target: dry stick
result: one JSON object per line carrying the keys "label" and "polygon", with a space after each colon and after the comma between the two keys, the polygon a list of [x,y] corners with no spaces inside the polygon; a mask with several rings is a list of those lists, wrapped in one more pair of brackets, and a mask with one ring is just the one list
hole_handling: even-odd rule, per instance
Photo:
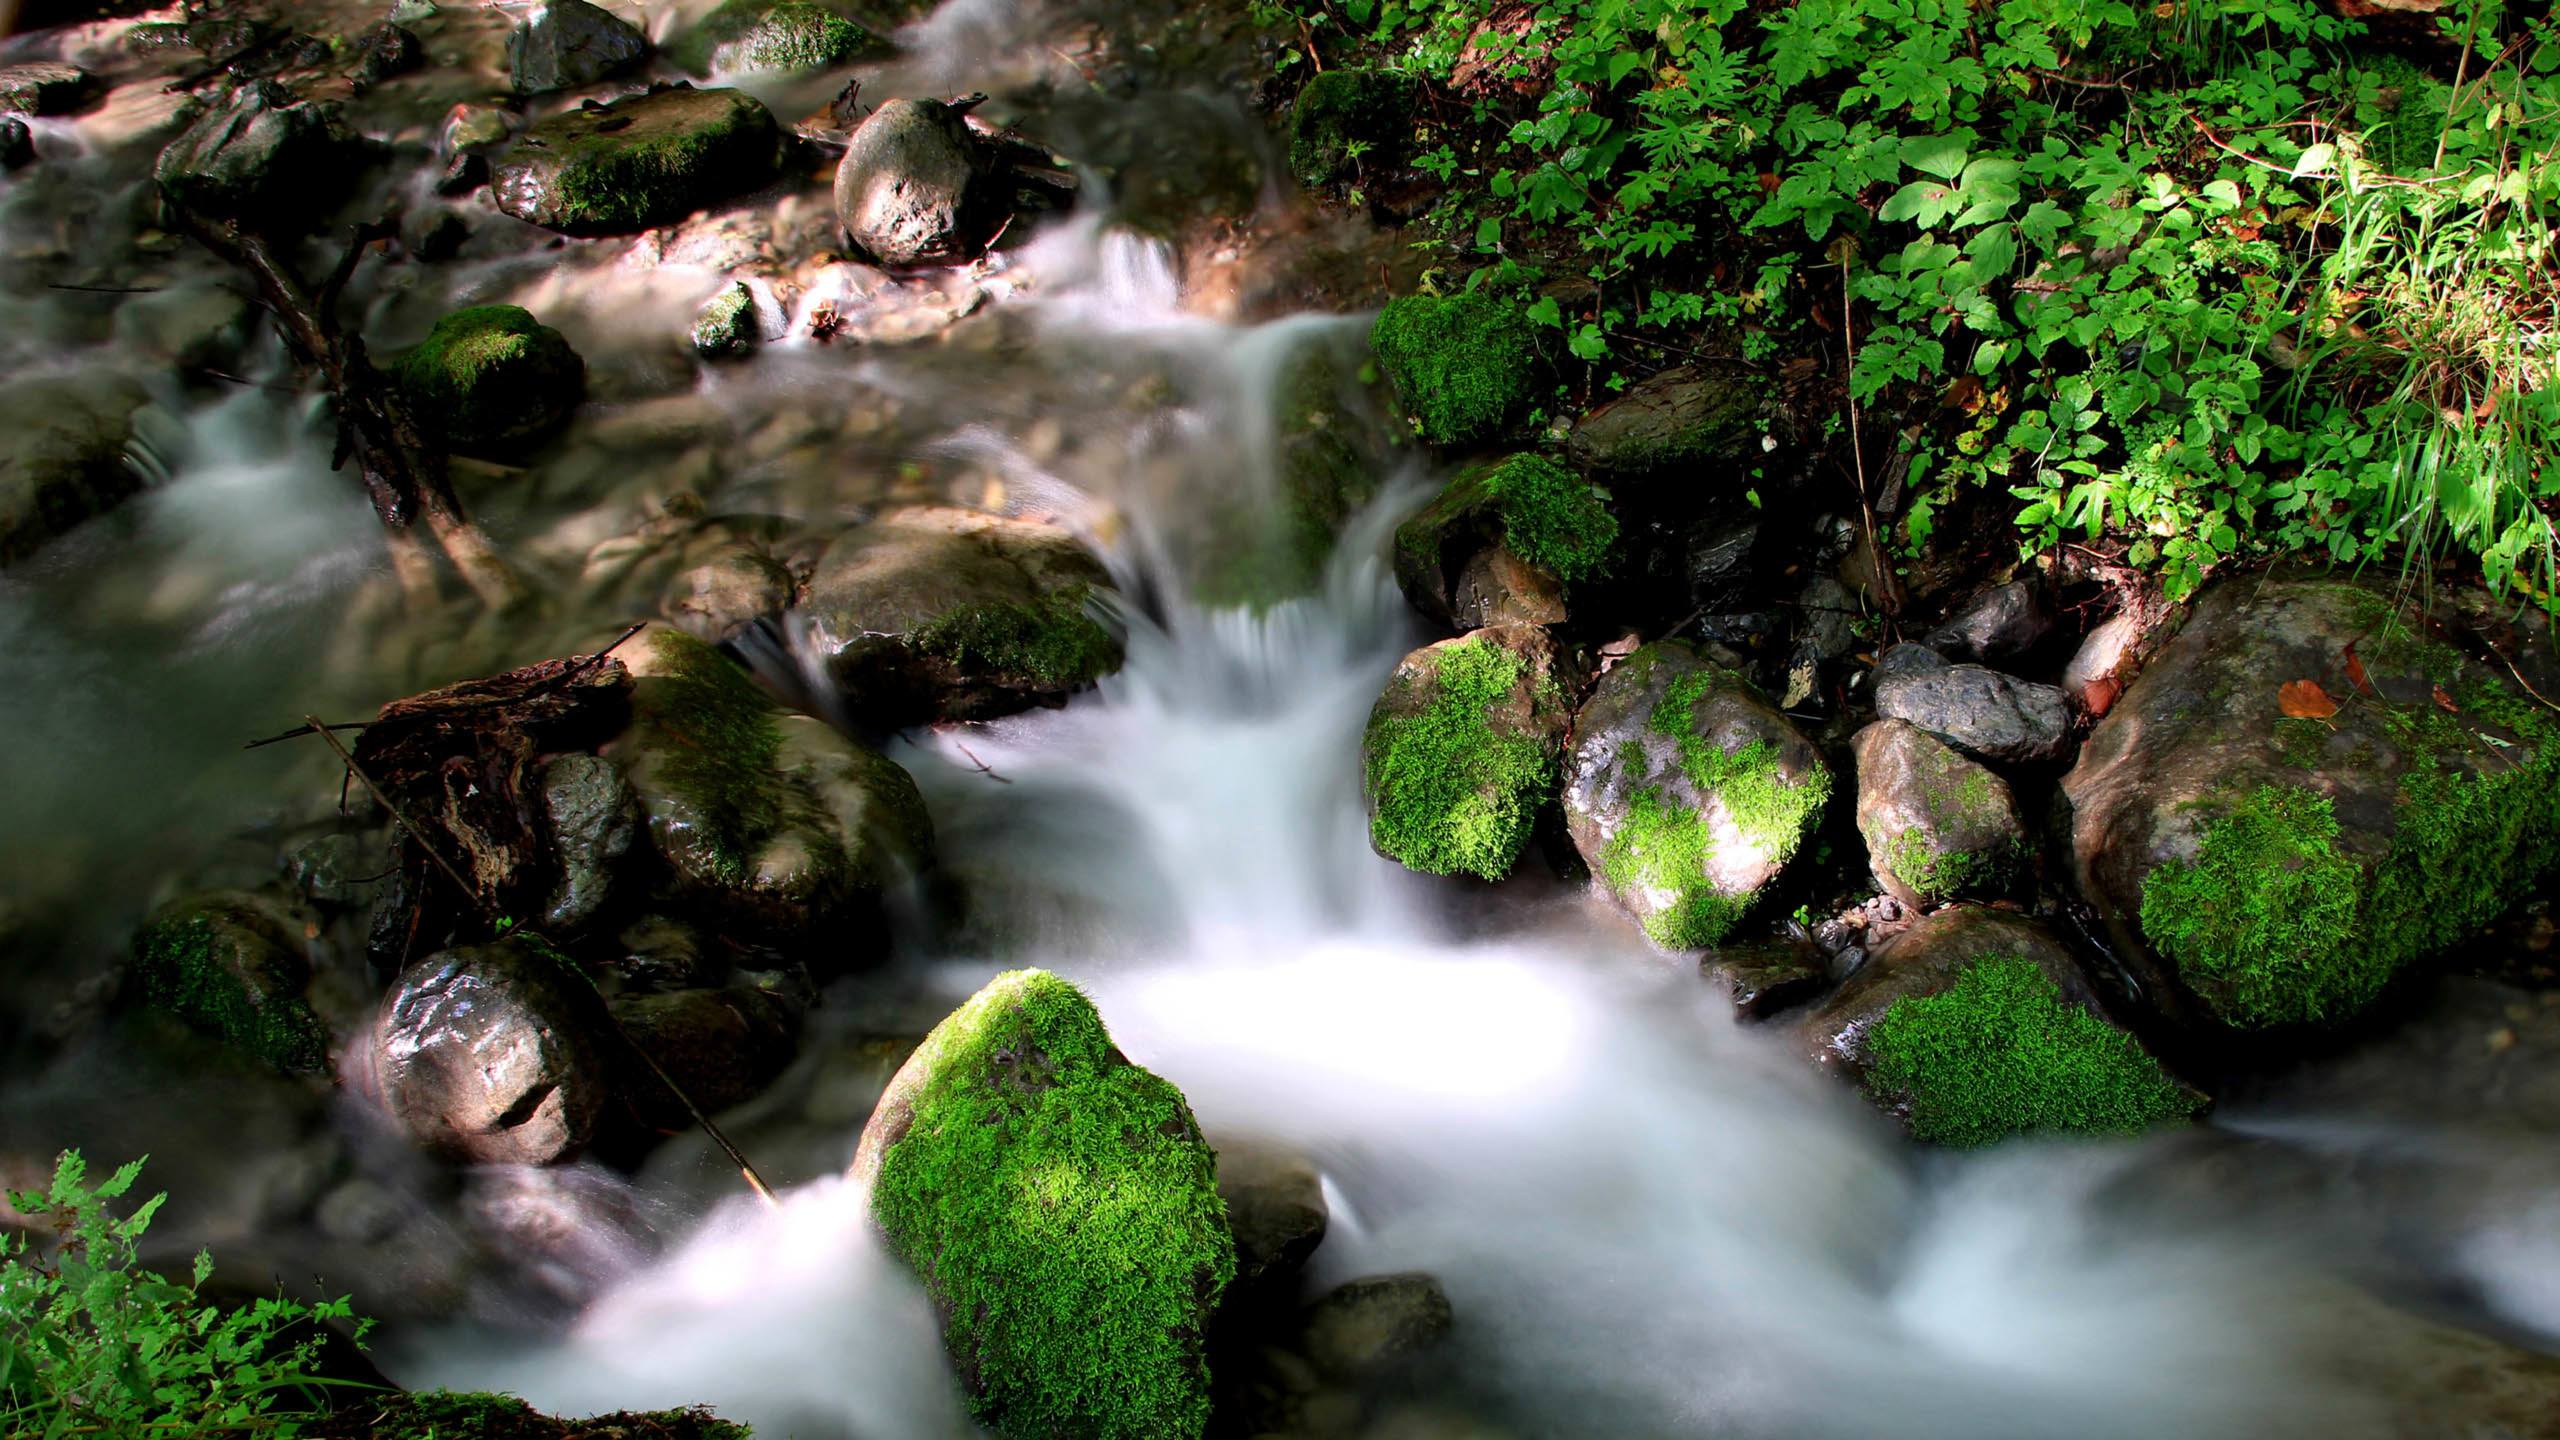
{"label": "dry stick", "polygon": [[[475,887],[447,860],[405,816],[382,788],[366,773],[328,725],[313,716],[304,717],[307,728],[321,737],[340,757],[348,772],[380,802],[395,824],[458,886],[462,894],[488,915],[488,909]],[[624,1045],[672,1093],[737,1167],[751,1190],[769,1206],[778,1206],[777,1198],[750,1161],[730,1138],[629,1034],[607,1009],[604,1016]],[[581,976],[594,991],[593,981],[574,965],[564,966]]]}
{"label": "dry stick", "polygon": [[1850,376],[1844,392],[1849,412],[1856,486],[1879,601],[1884,603],[1889,616],[1895,607],[1891,604],[1892,582],[1881,555],[1865,473],[1859,409],[1855,396],[1854,366],[1855,362],[1854,321],[1851,303],[1849,257],[1844,253],[1842,263],[1843,334]]}

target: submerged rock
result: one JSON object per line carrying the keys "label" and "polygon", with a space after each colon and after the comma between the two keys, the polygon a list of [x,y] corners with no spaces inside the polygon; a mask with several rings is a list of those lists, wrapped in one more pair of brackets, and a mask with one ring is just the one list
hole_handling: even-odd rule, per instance
{"label": "submerged rock", "polygon": [[585,87],[639,63],[649,55],[650,44],[639,28],[588,0],[550,0],[531,12],[509,35],[506,58],[516,94],[534,95]]}
{"label": "submerged rock", "polygon": [[677,622],[702,639],[716,643],[727,640],[766,617],[778,615],[790,605],[798,585],[789,567],[761,550],[741,547],[686,572],[666,609]]}
{"label": "submerged rock", "polygon": [[721,989],[700,988],[621,996],[612,1001],[612,1012],[635,1048],[655,1062],[683,1091],[682,1099],[651,1077],[635,1077],[629,1091],[631,1102],[643,1123],[662,1131],[684,1130],[694,1122],[683,1100],[714,1116],[754,1098],[781,1076],[797,1055],[800,1012],[781,997],[750,985],[736,985]]}
{"label": "submerged rock", "polygon": [[777,175],[782,137],[763,104],[740,91],[679,86],[554,115],[527,128],[494,168],[493,187],[500,210],[517,218],[576,236],[625,233],[680,220],[700,208],[770,182]]}
{"label": "submerged rock", "polygon": [[1234,1234],[1236,1261],[1235,1283],[1239,1290],[1269,1285],[1274,1287],[1293,1279],[1321,1243],[1330,1223],[1319,1170],[1303,1156],[1264,1141],[1222,1141],[1218,1150],[1218,1188]]}
{"label": "submerged rock", "polygon": [[571,969],[571,962],[537,938],[525,936],[441,952],[412,964],[399,976],[371,1040],[375,1081],[386,1110],[415,1143],[456,1159],[479,1164],[547,1165],[571,1158],[588,1143],[613,1091],[599,1037],[606,1027],[601,1000]]}
{"label": "submerged rock", "polygon": [[1760,431],[1756,390],[1740,372],[1682,365],[1650,376],[1576,421],[1565,442],[1566,456],[1587,473],[1614,478],[1633,478],[1672,472],[1695,472],[1707,466],[1757,454]]}
{"label": "submerged rock", "polygon": [[1353,143],[1365,144],[1381,164],[1399,160],[1403,140],[1410,131],[1416,88],[1410,77],[1384,70],[1343,67],[1313,75],[1297,96],[1289,116],[1289,163],[1292,174],[1306,187],[1320,187],[1346,177],[1351,168]]}
{"label": "submerged rock", "polygon": [[890,53],[892,47],[850,18],[815,0],[726,0],[670,50],[675,61],[696,75],[753,73],[806,73]]}
{"label": "submerged rock", "polygon": [[1808,739],[1741,676],[1677,641],[1644,646],[1605,674],[1575,720],[1564,798],[1567,825],[1578,851],[1617,902],[1637,918],[1654,943],[1673,950],[1717,945],[1793,857],[1816,824],[1832,790],[1832,776]]}
{"label": "submerged rock", "polygon": [[424,341],[398,358],[392,368],[422,429],[434,440],[464,450],[508,450],[538,438],[562,423],[584,394],[585,362],[557,331],[540,324],[527,310],[511,305],[483,305],[454,311],[440,319]]}
{"label": "submerged rock", "polygon": [[1559,582],[1589,579],[1606,570],[1619,527],[1603,496],[1568,471],[1538,456],[1521,454],[1474,467],[1452,478],[1433,501],[1397,528],[1393,563],[1399,584],[1416,608],[1445,624],[1456,619],[1457,593],[1478,557],[1494,546]]}
{"label": "submerged rock", "polygon": [[835,540],[819,558],[801,608],[816,621],[829,675],[854,710],[868,723],[890,728],[932,719],[984,719],[1052,702],[1119,668],[1121,644],[1088,610],[1088,601],[1110,585],[1107,571],[1072,536],[1055,527],[950,507],[898,509]]}
{"label": "submerged rock", "polygon": [[2128,1134],[2193,1113],[2203,1102],[2106,1015],[2078,962],[2046,929],[2026,917],[1975,907],[1957,907],[1931,916],[1878,945],[1866,963],[1803,1022],[1803,1039],[1819,1065],[1851,1077],[1922,1140],[1965,1147],[2034,1132]]}
{"label": "submerged rock", "polygon": [[1852,741],[1858,777],[1857,819],[1876,881],[1904,905],[1921,911],[1957,898],[1992,898],[2014,889],[2031,854],[2015,800],[2006,781],[1906,721],[1885,718],[1860,730]]}
{"label": "submerged rock", "polygon": [[401,25],[384,22],[367,27],[355,37],[353,62],[349,71],[351,79],[359,86],[369,86],[418,70],[426,61],[423,48],[416,34]]}
{"label": "submerged rock", "polygon": [[0,117],[0,170],[18,170],[31,163],[37,158],[32,132],[23,119],[12,115]]}
{"label": "submerged rock", "polygon": [[149,400],[145,390],[130,378],[102,370],[16,379],[0,386],[0,566],[19,560],[88,519],[116,505],[142,488],[142,475],[126,458],[135,416]]}
{"label": "submerged rock", "polygon": [[1446,1293],[1435,1278],[1419,1271],[1357,1278],[1335,1288],[1310,1305],[1304,1318],[1303,1341],[1307,1356],[1324,1372],[1342,1379],[1366,1378],[1428,1350],[1447,1336],[1455,1318]]}
{"label": "submerged rock", "polygon": [[1228,1219],[1216,1189],[1216,1162],[1179,1090],[1120,1054],[1088,998],[1057,976],[1034,970],[1004,973],[943,1021],[899,1071],[863,1131],[852,1173],[868,1185],[870,1211],[893,1252],[916,1271],[941,1318],[945,1348],[974,1413],[1005,1437],[1083,1436],[1101,1440],[1160,1440],[1201,1435],[1209,1414],[1205,1331],[1236,1266]]}
{"label": "submerged rock", "polygon": [[211,109],[161,151],[153,171],[160,192],[166,201],[215,218],[250,220],[272,232],[324,213],[346,194],[360,153],[359,144],[344,131],[334,108],[317,102],[300,102],[280,86],[262,83],[239,88],[224,105]]}
{"label": "submerged rock", "polygon": [[1364,789],[1373,849],[1422,873],[1501,879],[1514,865],[1555,785],[1556,758],[1569,717],[1569,701],[1558,679],[1555,643],[1541,628],[1507,625],[1417,649],[1400,661],[1368,719],[1363,740]]}
{"label": "submerged rock", "polygon": [[1873,689],[1879,716],[1903,720],[1975,756],[1992,762],[2033,765],[2052,762],[2066,755],[2069,739],[2069,710],[2063,693],[2056,687],[2023,680],[1977,665],[1947,663],[1936,651],[1908,643],[1888,651],[1877,667]]}
{"label": "submerged rock", "polygon": [[896,99],[884,103],[852,133],[836,173],[833,193],[838,219],[851,241],[882,266],[907,267],[957,264],[975,257],[1003,226],[1010,213],[1011,187],[996,148],[971,130],[961,112],[936,100]]}
{"label": "submerged rock", "polygon": [[1415,295],[1389,301],[1372,327],[1371,342],[1383,371],[1420,438],[1434,445],[1457,446],[1488,437],[1507,427],[1534,398],[1543,372],[1537,330],[1516,305],[1489,295],[1471,292],[1448,297]]}
{"label": "submerged rock", "polygon": [[327,1071],[329,1035],[304,996],[311,969],[298,926],[276,906],[250,891],[216,891],[176,900],[155,911],[136,936],[133,951],[134,973],[145,1002],[288,1073],[315,1073]]}
{"label": "submerged rock", "polygon": [[1762,1019],[1816,997],[1828,984],[1831,972],[1821,949],[1808,941],[1790,940],[1766,944],[1718,948],[1700,958],[1701,975],[1722,988],[1741,1017]]}
{"label": "submerged rock", "polygon": [[2062,787],[2071,804],[2073,877],[2127,958],[2155,962],[2159,990],[2178,1016],[2241,1030],[2342,1021],[2366,1007],[2404,966],[2466,938],[2525,893],[2560,854],[2560,719],[2498,671],[2431,637],[2421,619],[2372,586],[2322,578],[2252,576],[2213,587],[2095,729]]}
{"label": "submerged rock", "polygon": [[0,114],[19,114],[42,117],[69,114],[87,101],[96,88],[94,77],[80,67],[57,61],[34,61],[0,67]]}

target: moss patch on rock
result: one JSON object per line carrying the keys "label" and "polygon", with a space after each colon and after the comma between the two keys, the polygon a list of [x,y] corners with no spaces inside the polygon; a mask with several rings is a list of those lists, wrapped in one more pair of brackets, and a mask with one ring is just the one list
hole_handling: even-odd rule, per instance
{"label": "moss patch on rock", "polygon": [[564,338],[519,306],[485,305],[456,310],[438,321],[426,339],[397,360],[395,374],[421,426],[442,443],[466,448],[503,447],[524,443],[557,426],[584,393],[584,363]]}
{"label": "moss patch on rock", "polygon": [[1955,1146],[1981,1145],[2022,1133],[2128,1134],[2193,1113],[2199,1103],[2127,1034],[2065,998],[2053,979],[2026,958],[1990,955],[1971,964],[1951,989],[1897,1000],[1865,1035],[1869,1065],[1865,1084],[1878,1099],[1905,1108],[1916,1139]]}
{"label": "moss patch on rock", "polygon": [[1516,417],[1534,400],[1541,369],[1537,332],[1517,307],[1492,296],[1469,292],[1451,297],[1407,296],[1388,302],[1372,328],[1371,342],[1381,366],[1420,437],[1435,445],[1460,445],[1492,435]]}
{"label": "moss patch on rock", "polygon": [[1373,154],[1386,161],[1397,157],[1409,127],[1415,92],[1410,78],[1383,70],[1343,67],[1315,74],[1298,94],[1290,113],[1289,163],[1292,174],[1306,187],[1321,187],[1347,176],[1361,154]]}
{"label": "moss patch on rock", "polygon": [[1059,977],[1035,969],[1001,975],[937,1027],[901,1072],[867,1135],[857,1169],[871,1175],[871,1210],[894,1252],[918,1273],[942,1317],[944,1343],[977,1417],[1002,1436],[1145,1440],[1200,1435],[1209,1415],[1204,1326],[1234,1272],[1233,1243],[1211,1152],[1178,1089],[1119,1054],[1090,1000]]}
{"label": "moss patch on rock", "polygon": [[1525,844],[1538,810],[1554,780],[1554,757],[1533,736],[1497,730],[1492,719],[1522,681],[1526,660],[1490,640],[1470,639],[1439,648],[1429,701],[1411,714],[1383,710],[1371,720],[1367,740],[1366,780],[1372,801],[1371,839],[1380,852],[1415,870],[1437,875],[1470,874],[1492,881],[1507,874]]}
{"label": "moss patch on rock", "polygon": [[767,183],[777,172],[782,140],[771,115],[759,101],[736,90],[676,88],[625,97],[603,106],[557,113],[529,127],[495,167],[492,189],[500,209],[522,220],[574,235],[619,234],[679,220],[706,204]]}
{"label": "moss patch on rock", "polygon": [[1501,518],[1506,542],[1514,554],[1568,582],[1592,578],[1603,572],[1618,535],[1618,523],[1598,491],[1559,465],[1535,455],[1513,456],[1484,471],[1479,480],[1486,498]]}
{"label": "moss patch on rock", "polygon": [[1715,846],[1707,814],[1669,801],[1659,789],[1648,789],[1636,795],[1632,808],[1603,855],[1602,876],[1616,891],[1661,890],[1674,893],[1671,905],[1643,916],[1641,924],[1649,939],[1668,949],[1707,948],[1719,943],[1740,919],[1747,906],[1747,898],[1727,894],[1707,880],[1707,867]]}
{"label": "moss patch on rock", "polygon": [[690,341],[697,354],[710,359],[740,358],[753,350],[763,339],[753,291],[744,283],[731,283],[699,308],[689,332]]}
{"label": "moss patch on rock", "polygon": [[851,19],[811,0],[726,0],[670,51],[679,64],[694,73],[806,73],[889,52],[890,46]]}
{"label": "moss patch on rock", "polygon": [[134,973],[146,1002],[197,1029],[290,1073],[317,1073],[327,1070],[329,1036],[303,995],[310,968],[297,943],[249,896],[223,892],[177,901],[161,908],[145,924],[133,943]]}
{"label": "moss patch on rock", "polygon": [[1070,585],[1027,601],[975,604],[954,609],[915,631],[908,641],[916,651],[965,669],[1028,677],[1043,686],[1066,689],[1084,686],[1117,669],[1123,654],[1118,640],[1087,613],[1090,586]]}
{"label": "moss patch on rock", "polygon": [[724,1421],[702,1408],[648,1412],[622,1412],[568,1421],[543,1415],[515,1396],[484,1392],[423,1391],[350,1402],[333,1411],[313,1432],[324,1440],[570,1440],[750,1440],[747,1426]]}
{"label": "moss patch on rock", "polygon": [[745,882],[757,847],[786,817],[776,769],[782,746],[778,707],[717,650],[686,632],[662,626],[649,635],[656,662],[644,701],[651,723],[665,732],[662,771],[668,788],[684,796],[719,877],[731,883]]}

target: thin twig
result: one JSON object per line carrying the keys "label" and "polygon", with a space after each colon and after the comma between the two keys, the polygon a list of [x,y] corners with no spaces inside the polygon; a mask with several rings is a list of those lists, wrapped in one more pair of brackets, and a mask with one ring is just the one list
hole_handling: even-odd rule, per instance
{"label": "thin twig", "polygon": [[630,625],[613,642],[566,669],[553,682],[551,688],[556,689],[564,688],[584,673],[598,666],[619,647],[641,632],[650,622],[644,619]]}
{"label": "thin twig", "polygon": [[1849,413],[1856,487],[1873,570],[1878,601],[1889,613],[1894,608],[1890,602],[1891,579],[1882,557],[1864,467],[1860,412],[1855,396],[1855,359],[1854,320],[1850,288],[1850,257],[1844,253],[1841,263],[1842,280],[1843,334],[1849,376],[1843,390]]}
{"label": "thin twig", "polygon": [[[314,733],[314,727],[308,722],[282,733],[245,743],[242,749],[253,750]],[[319,728],[327,730],[350,730],[366,728],[371,722],[336,722]]]}
{"label": "thin twig", "polygon": [[87,285],[66,283],[49,283],[44,287],[51,290],[81,293],[126,295],[160,293],[166,288],[157,286],[139,287]]}
{"label": "thin twig", "polygon": [[955,739],[953,745],[974,764],[978,773],[984,774],[998,783],[1011,784],[1011,780],[995,771],[969,749],[966,744]]}

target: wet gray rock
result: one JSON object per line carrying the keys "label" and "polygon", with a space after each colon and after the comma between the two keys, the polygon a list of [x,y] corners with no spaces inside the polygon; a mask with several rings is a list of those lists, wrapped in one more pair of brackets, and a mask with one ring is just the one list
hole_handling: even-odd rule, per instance
{"label": "wet gray rock", "polygon": [[1807,582],[1797,601],[1794,645],[1789,657],[1786,681],[1780,700],[1781,708],[1792,711],[1824,700],[1822,678],[1825,668],[1852,652],[1858,640],[1856,627],[1863,614],[1854,595],[1834,577],[1818,576]]}
{"label": "wet gray rock", "polygon": [[89,370],[19,379],[0,385],[0,566],[23,559],[49,541],[131,496],[142,487],[141,473],[125,458],[136,416],[149,399],[136,381],[112,372]]}
{"label": "wet gray rock", "polygon": [[361,145],[345,132],[333,106],[297,100],[283,87],[264,82],[236,90],[227,103],[209,110],[160,153],[153,173],[164,200],[216,218],[253,219],[268,229],[313,219],[329,210],[345,195],[362,156]]}
{"label": "wet gray rock", "polygon": [[1430,1349],[1446,1338],[1454,1323],[1454,1312],[1445,1292],[1435,1278],[1419,1271],[1358,1278],[1333,1289],[1313,1303],[1305,1313],[1302,1336],[1304,1353],[1323,1371],[1340,1379],[1371,1377]]}
{"label": "wet gray rock", "polygon": [[695,927],[663,915],[650,915],[630,923],[615,937],[619,956],[605,962],[627,992],[665,991],[713,985],[722,978],[726,963],[710,951],[709,944]]}
{"label": "wet gray rock", "polygon": [[[699,1109],[714,1116],[757,1097],[790,1066],[797,1053],[801,1011],[783,998],[748,984],[715,989],[700,988],[616,997],[611,1011],[635,1047],[653,1060]],[[643,1122],[659,1130],[682,1130],[694,1122],[682,1099],[651,1077],[638,1077],[630,1084],[630,1100]]]}
{"label": "wet gray rock", "polygon": [[613,895],[615,880],[640,830],[637,796],[617,766],[595,755],[574,752],[553,757],[542,769],[541,801],[549,839],[560,866],[560,878],[542,916],[547,929],[568,934],[583,928],[603,910]]}
{"label": "wet gray rock", "polygon": [[1857,822],[1868,849],[1870,868],[1880,885],[1907,907],[1921,911],[1958,898],[1991,898],[2012,892],[2023,878],[2030,853],[2023,822],[2007,781],[1917,727],[1899,719],[1885,719],[1861,729],[1852,741],[1858,776]]}
{"label": "wet gray rock", "polygon": [[343,831],[322,835],[288,852],[281,867],[288,887],[312,905],[342,914],[369,910],[377,886],[397,862],[390,846],[378,837],[371,839]]}
{"label": "wet gray rock", "polygon": [[398,977],[371,1040],[375,1082],[386,1111],[415,1144],[465,1162],[498,1165],[549,1165],[572,1158],[588,1143],[613,1091],[604,1045],[605,1021],[601,1003],[555,953],[530,938],[448,950],[414,963]]}
{"label": "wet gray rock", "polygon": [[134,939],[132,972],[144,1002],[287,1073],[316,1073],[328,1069],[328,1034],[304,996],[311,974],[301,918],[263,895],[227,889],[177,899],[155,910]]}
{"label": "wet gray rock", "polygon": [[1965,604],[1925,637],[1925,644],[1945,655],[1995,665],[2013,661],[2029,653],[2055,632],[2058,623],[2039,585],[2021,579],[1992,587]]}
{"label": "wet gray rock", "polygon": [[680,86],[556,114],[529,126],[493,167],[492,186],[500,210],[521,220],[573,235],[623,234],[681,220],[697,210],[767,184],[778,174],[782,136],[764,105],[741,91]]}
{"label": "wet gray rock", "polygon": [[2060,685],[2069,697],[2091,715],[2104,715],[2139,669],[2140,657],[2136,650],[2142,631],[2136,616],[2122,613],[2106,620],[2089,632],[2066,666]]}
{"label": "wet gray rock", "polygon": [[647,38],[636,26],[588,0],[550,0],[529,13],[512,31],[507,42],[507,62],[516,94],[529,96],[586,87],[640,63],[651,51]]}
{"label": "wet gray rock", "polygon": [[1596,476],[1632,478],[1658,474],[1687,473],[1756,453],[1759,444],[1758,401],[1745,371],[1681,365],[1655,374],[1577,421],[1566,439],[1565,451],[1576,467]]}
{"label": "wet gray rock", "polygon": [[29,62],[0,67],[0,114],[18,114],[42,117],[69,114],[85,102],[96,89],[94,78],[76,65],[50,60]]}
{"label": "wet gray rock", "polygon": [[1746,1019],[1763,1019],[1816,997],[1829,983],[1831,970],[1821,950],[1808,941],[1783,940],[1772,943],[1718,948],[1700,958],[1701,975],[1722,987],[1737,1011]]}
{"label": "wet gray rock", "polygon": [[1689,535],[1684,564],[1693,605],[1706,613],[1722,615],[1756,609],[1767,597],[1757,594],[1757,575],[1751,559],[1762,529],[1757,515],[1702,523]]}
{"label": "wet gray rock", "polygon": [[37,159],[32,132],[24,120],[14,116],[0,117],[0,169],[15,171],[32,163]]}
{"label": "wet gray rock", "polygon": [[1053,526],[948,506],[897,509],[836,539],[819,557],[799,610],[815,623],[817,644],[839,693],[865,723],[891,728],[930,719],[981,720],[1056,701],[1120,667],[1120,641],[1088,612],[1089,603],[1110,586],[1108,572],[1073,536]]}
{"label": "wet gray rock", "polygon": [[762,619],[782,613],[796,596],[797,582],[788,567],[762,550],[740,548],[686,572],[667,608],[669,615],[691,632],[714,643],[727,640]]}
{"label": "wet gray rock", "polygon": [[351,77],[361,86],[370,86],[417,70],[426,61],[423,48],[416,34],[403,26],[385,22],[367,28],[356,37]]}
{"label": "wet gray rock", "polygon": [[1519,559],[1506,547],[1496,545],[1478,553],[1461,572],[1450,597],[1451,616],[1462,631],[1512,624],[1547,625],[1561,624],[1568,618],[1561,584],[1553,576]]}
{"label": "wet gray rock", "polygon": [[961,112],[936,100],[898,99],[885,102],[851,135],[834,180],[834,201],[839,221],[851,241],[884,267],[899,268],[957,264],[976,257],[1009,217],[1011,187],[996,149],[971,130]]}
{"label": "wet gray rock", "polygon": [[1320,1172],[1305,1156],[1265,1140],[1229,1140],[1218,1144],[1218,1186],[1235,1236],[1236,1268],[1233,1283],[1239,1291],[1292,1281],[1323,1240],[1329,1226],[1329,1208],[1323,1196]]}
{"label": "wet gray rock", "polygon": [[1874,678],[1875,704],[1880,717],[1904,720],[1975,756],[1998,763],[2033,765],[2059,761],[2068,749],[2069,710],[2061,690],[1970,664],[1950,664],[1925,646],[1896,645],[1879,661]]}

